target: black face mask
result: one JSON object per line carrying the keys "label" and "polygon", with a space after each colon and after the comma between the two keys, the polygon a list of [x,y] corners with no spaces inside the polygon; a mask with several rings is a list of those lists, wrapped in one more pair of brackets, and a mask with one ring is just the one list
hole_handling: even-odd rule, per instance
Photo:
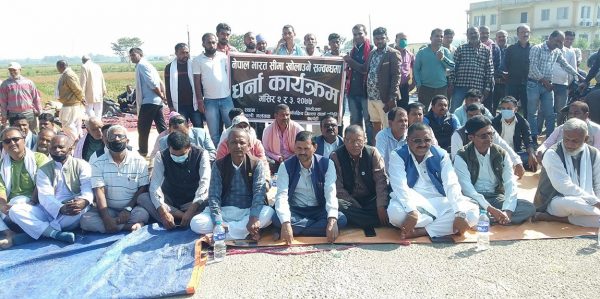
{"label": "black face mask", "polygon": [[50,154],[51,158],[55,161],[61,163],[62,163],[67,159],[67,155],[58,155]]}
{"label": "black face mask", "polygon": [[117,153],[119,153],[125,150],[127,146],[128,145],[124,142],[116,141],[110,141],[107,146],[110,151]]}

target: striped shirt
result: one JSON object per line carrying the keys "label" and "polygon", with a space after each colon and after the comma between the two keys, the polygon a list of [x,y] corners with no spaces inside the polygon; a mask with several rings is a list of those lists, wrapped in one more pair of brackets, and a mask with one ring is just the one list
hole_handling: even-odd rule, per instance
{"label": "striped shirt", "polygon": [[472,88],[478,89],[482,91],[491,91],[494,84],[494,80],[493,76],[494,72],[494,67],[491,53],[488,47],[481,43],[476,47],[474,47],[469,44],[464,44],[458,47],[454,54],[454,60],[455,66],[454,70],[450,75],[450,83],[454,84],[454,86]]}
{"label": "striped shirt", "polygon": [[545,41],[544,43],[532,46],[529,55],[529,78],[538,81],[544,79],[551,81],[552,79],[554,63],[556,62],[567,72],[577,78],[580,76],[575,69],[566,61],[562,53],[561,49],[557,48],[550,50]]}
{"label": "striped shirt", "polygon": [[36,112],[41,112],[41,97],[39,92],[34,83],[30,80],[22,76],[17,79],[9,78],[0,85],[0,109],[2,116],[7,117],[7,112],[14,113],[21,113],[33,110]]}
{"label": "striped shirt", "polygon": [[108,151],[97,159],[92,166],[92,188],[104,187],[108,208],[120,209],[124,208],[132,199],[139,188],[149,184],[149,177],[147,164],[145,159],[131,151],[127,150],[127,155],[120,165],[117,165]]}

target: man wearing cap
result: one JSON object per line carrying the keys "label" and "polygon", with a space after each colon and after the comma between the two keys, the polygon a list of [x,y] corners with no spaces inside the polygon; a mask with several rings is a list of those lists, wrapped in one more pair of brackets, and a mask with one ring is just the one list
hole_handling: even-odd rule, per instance
{"label": "man wearing cap", "polygon": [[523,223],[535,214],[535,208],[531,202],[521,199],[517,199],[517,183],[512,171],[512,162],[507,152],[499,146],[492,143],[493,137],[496,134],[489,119],[481,115],[477,115],[468,120],[465,126],[465,131],[471,143],[460,149],[454,159],[454,167],[464,195],[477,202],[481,209],[485,209],[492,217],[493,221],[505,225]]}
{"label": "man wearing cap", "polygon": [[58,99],[63,105],[60,111],[59,118],[62,125],[63,132],[73,140],[78,140],[82,132],[81,124],[83,116],[82,105],[84,102],[84,94],[80,84],[80,80],[65,60],[59,60],[56,65],[58,71],[61,75],[57,85]]}
{"label": "man wearing cap", "polygon": [[256,50],[260,51],[266,54],[272,54],[272,51],[267,49],[267,42],[263,35],[259,34],[256,37]]}
{"label": "man wearing cap", "polygon": [[4,124],[8,119],[16,114],[24,114],[29,122],[29,127],[33,130],[37,130],[37,117],[42,111],[40,94],[34,83],[21,75],[21,65],[16,62],[11,62],[8,67],[10,76],[0,86],[0,124]]}
{"label": "man wearing cap", "polygon": [[84,92],[86,113],[87,113],[89,117],[102,117],[103,99],[106,94],[106,86],[102,70],[98,64],[94,63],[88,55],[84,55],[82,58],[82,63],[80,75],[80,84]]}
{"label": "man wearing cap", "polygon": [[[205,129],[196,127],[190,128],[187,123],[185,119],[182,115],[173,115],[169,120],[169,126],[168,130],[169,134],[173,132],[178,131],[183,133],[189,136],[191,144],[207,151],[211,162],[215,161],[216,153],[216,149],[209,134]],[[167,143],[168,134],[164,136],[157,140],[158,146],[158,151],[162,152],[168,149],[168,141]]]}

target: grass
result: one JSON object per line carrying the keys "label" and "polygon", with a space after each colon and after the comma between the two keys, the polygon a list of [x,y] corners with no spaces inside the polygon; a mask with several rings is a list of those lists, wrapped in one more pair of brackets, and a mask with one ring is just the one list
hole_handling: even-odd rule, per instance
{"label": "grass", "polygon": [[[121,64],[100,64],[104,74],[107,90],[107,97],[116,100],[117,96],[125,91],[125,87],[129,84],[135,86],[134,72],[135,68],[135,64],[129,64],[123,63]],[[33,81],[40,92],[44,103],[55,99],[54,92],[59,76],[55,66],[51,65],[38,65],[34,66],[23,66],[22,75]],[[163,71],[167,63],[163,62],[151,62],[157,69],[163,81]],[[71,67],[76,74],[79,74],[82,65],[72,65]]]}

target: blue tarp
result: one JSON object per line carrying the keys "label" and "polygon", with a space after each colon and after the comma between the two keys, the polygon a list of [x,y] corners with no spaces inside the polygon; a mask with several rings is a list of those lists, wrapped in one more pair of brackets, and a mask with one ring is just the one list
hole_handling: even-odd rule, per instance
{"label": "blue tarp", "polygon": [[0,298],[131,298],[154,297],[186,294],[186,290],[194,269],[195,241],[199,236],[189,230],[166,231],[155,223],[130,234],[105,235],[92,233],[77,233],[76,243],[69,245],[48,239],[41,239],[35,242],[0,251]]}

